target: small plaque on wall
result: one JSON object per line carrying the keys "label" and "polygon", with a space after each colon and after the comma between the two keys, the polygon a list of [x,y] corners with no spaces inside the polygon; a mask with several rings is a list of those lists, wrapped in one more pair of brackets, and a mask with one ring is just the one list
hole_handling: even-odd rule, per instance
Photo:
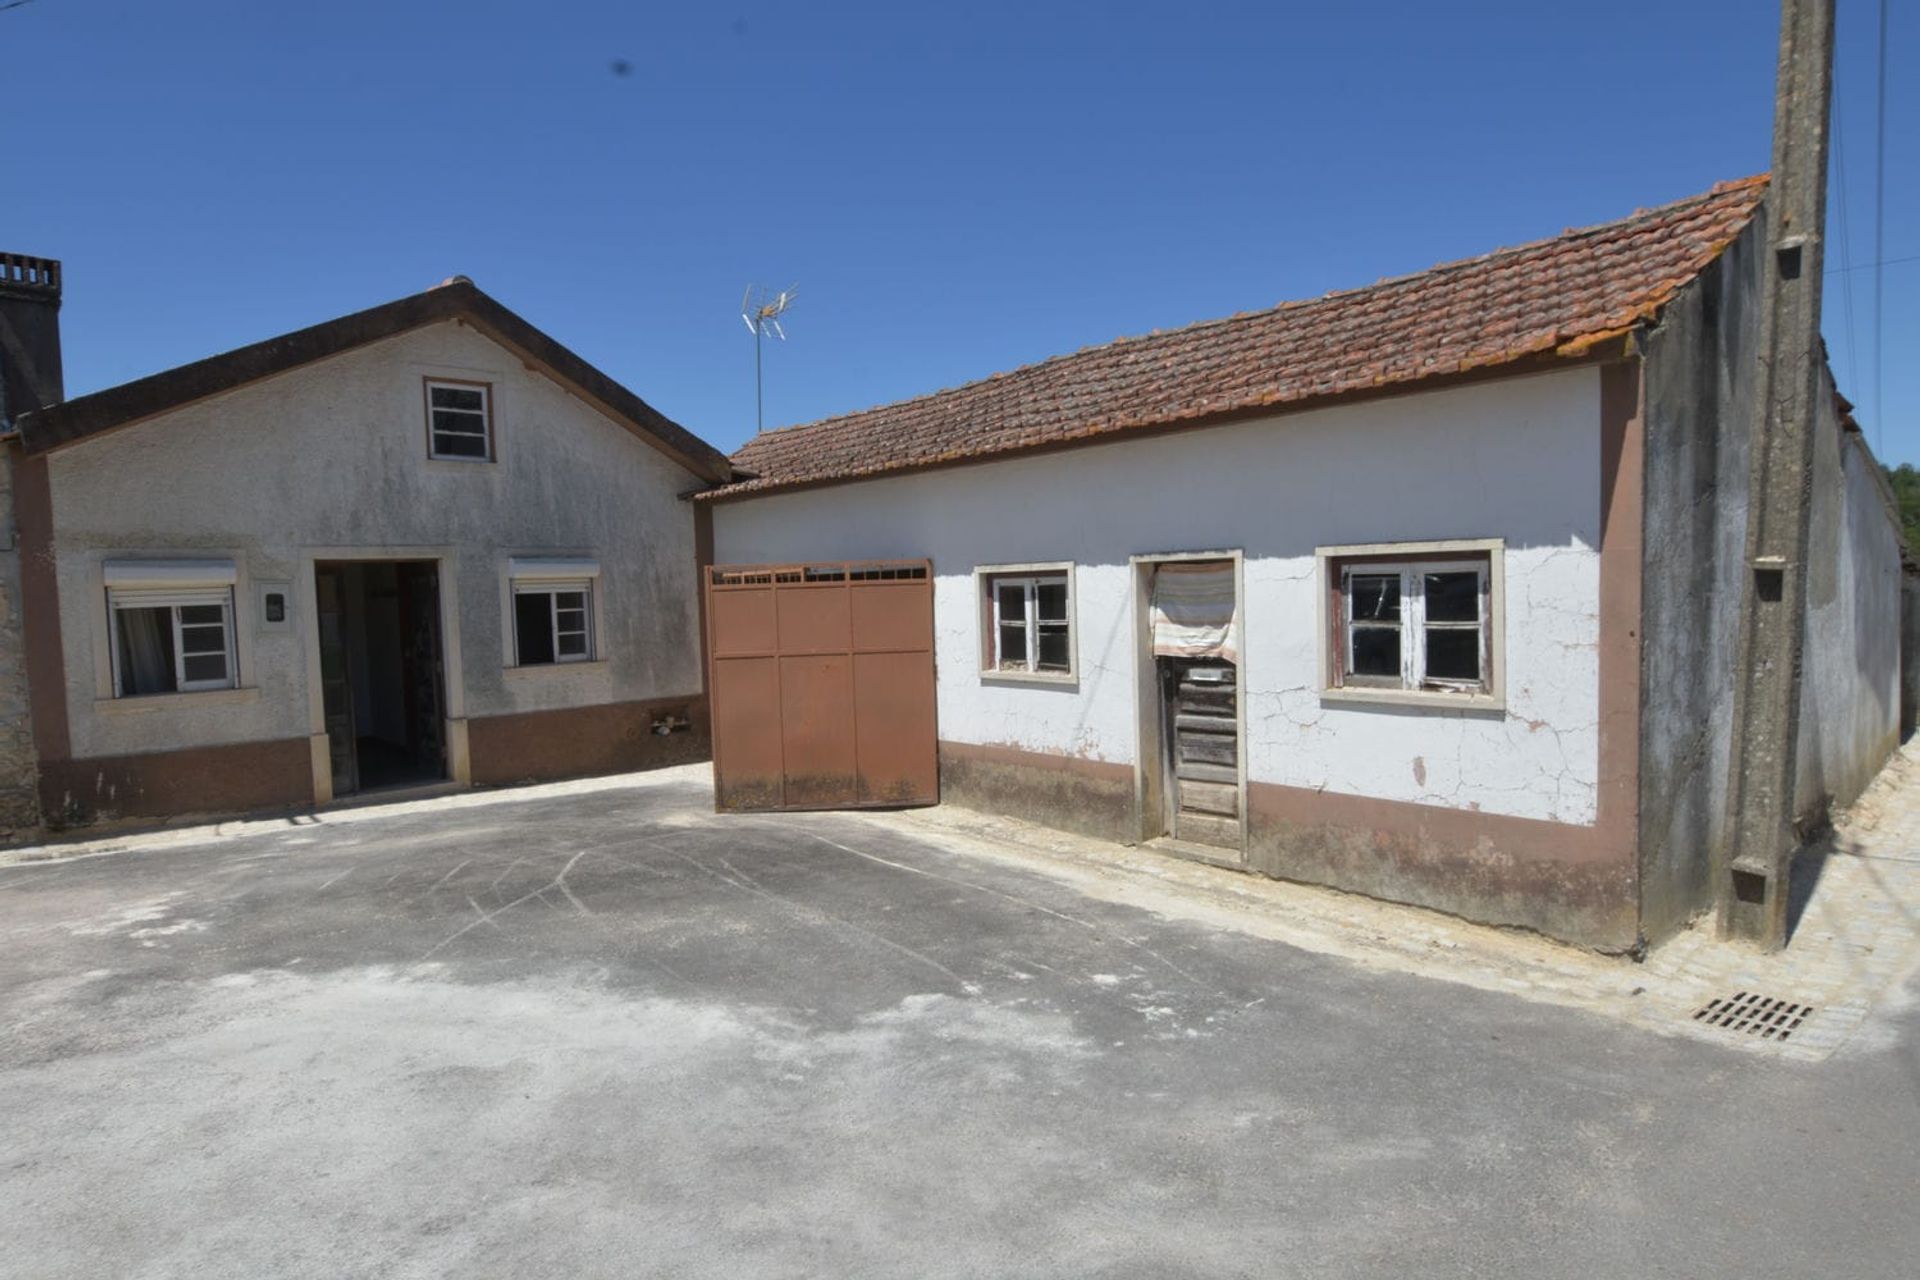
{"label": "small plaque on wall", "polygon": [[257,628],[262,632],[273,633],[290,631],[292,602],[291,583],[281,581],[256,583],[257,608],[256,613]]}

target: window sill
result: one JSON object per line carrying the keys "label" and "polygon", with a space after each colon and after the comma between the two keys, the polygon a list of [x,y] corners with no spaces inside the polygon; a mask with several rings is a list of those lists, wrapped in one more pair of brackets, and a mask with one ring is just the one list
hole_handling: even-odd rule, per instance
{"label": "window sill", "polygon": [[1055,686],[1072,686],[1080,683],[1077,673],[1026,672],[993,670],[981,670],[978,675],[983,683],[1032,684]]}
{"label": "window sill", "polygon": [[510,666],[502,669],[507,679],[536,679],[562,673],[604,672],[610,664],[605,658],[583,661],[561,662]]}
{"label": "window sill", "polygon": [[1437,690],[1417,690],[1355,687],[1322,689],[1319,700],[1324,704],[1378,705],[1491,712],[1505,712],[1504,696]]}
{"label": "window sill", "polygon": [[244,704],[258,701],[261,692],[257,686],[126,697],[95,698],[94,709],[97,714],[132,714],[174,709],[189,710],[207,707]]}

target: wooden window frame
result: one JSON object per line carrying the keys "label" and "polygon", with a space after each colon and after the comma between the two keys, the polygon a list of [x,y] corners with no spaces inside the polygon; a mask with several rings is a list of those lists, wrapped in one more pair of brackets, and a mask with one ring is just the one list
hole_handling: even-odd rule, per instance
{"label": "wooden window frame", "polygon": [[[1321,584],[1322,701],[1504,711],[1504,542],[1498,538],[1316,548]],[[1398,574],[1401,594],[1401,672],[1398,678],[1355,675],[1350,671],[1351,577]],[[1429,678],[1423,669],[1428,628],[1444,630],[1477,629],[1480,637],[1481,677],[1477,682]],[[1469,571],[1478,573],[1480,609],[1477,623],[1427,622],[1424,615],[1424,579],[1427,574]]]}
{"label": "wooden window frame", "polygon": [[[984,682],[1000,682],[1069,685],[1078,683],[1079,676],[1077,648],[1077,595],[1073,562],[1043,562],[975,567],[974,575],[980,611],[979,675]],[[1043,584],[1057,583],[1065,587],[1065,619],[1067,666],[1065,671],[1039,668],[1038,587]],[[1024,626],[1027,640],[1026,667],[1002,667],[998,658],[1002,624]],[[1024,588],[1023,617],[1017,622],[1005,622],[1000,614],[999,587],[1018,584]]]}
{"label": "wooden window frame", "polygon": [[[450,378],[428,375],[423,378],[423,399],[428,457],[431,461],[470,464],[493,463],[497,457],[497,436],[495,420],[495,402],[492,382]],[[439,387],[480,392],[482,399],[481,415],[485,456],[473,456],[440,452],[436,446],[434,414],[436,410],[432,398],[434,389]],[[447,412],[470,414],[473,410],[441,410]]]}
{"label": "wooden window frame", "polygon": [[[112,700],[159,698],[239,688],[238,650],[232,586],[196,590],[156,589],[148,593],[124,587],[108,590],[107,633]],[[152,694],[127,694],[122,687],[122,655],[118,614],[125,610],[166,609],[171,627],[175,689]],[[184,631],[190,626],[197,630],[206,630],[213,624],[185,624],[180,610],[191,607],[218,607],[221,611],[222,654],[226,675],[218,680],[187,680],[184,666],[188,656],[209,656],[208,650],[192,655],[186,653]]]}

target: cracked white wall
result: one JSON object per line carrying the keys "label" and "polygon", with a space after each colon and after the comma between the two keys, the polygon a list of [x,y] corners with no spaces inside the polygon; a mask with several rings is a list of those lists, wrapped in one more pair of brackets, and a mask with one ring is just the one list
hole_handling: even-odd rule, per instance
{"label": "cracked white wall", "polygon": [[[693,518],[679,494],[699,483],[690,473],[474,329],[451,321],[416,330],[201,402],[50,456],[62,635],[73,752],[81,758],[308,736],[308,632],[314,620],[297,612],[285,631],[250,630],[241,643],[240,683],[252,696],[164,699],[134,709],[116,706],[100,682],[105,611],[98,566],[109,557],[229,557],[238,563],[237,625],[257,629],[253,583],[296,580],[311,548],[451,548],[466,714],[469,718],[690,694],[701,688]],[[603,568],[597,593],[604,661],[512,672],[503,623],[503,568],[508,555],[595,555]],[[499,461],[488,465],[427,460],[422,377],[429,374],[491,381]]]}
{"label": "cracked white wall", "polygon": [[[715,554],[720,563],[926,555],[934,561],[939,732],[942,739],[1132,763],[1137,739],[1130,555],[1235,548],[1245,553],[1244,628],[1249,778],[1262,782],[1586,825],[1595,819],[1598,742],[1600,427],[1598,372],[1589,367],[1234,425],[716,505]],[[1314,547],[1322,545],[1490,537],[1506,539],[1506,713],[1322,704],[1317,690],[1320,656]],[[1073,560],[1079,679],[1073,686],[996,684],[978,674],[980,612],[972,574],[975,565]]]}

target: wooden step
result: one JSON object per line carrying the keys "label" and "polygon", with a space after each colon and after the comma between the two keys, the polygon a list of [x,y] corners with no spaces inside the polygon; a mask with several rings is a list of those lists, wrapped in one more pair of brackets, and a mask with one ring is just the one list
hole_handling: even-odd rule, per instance
{"label": "wooden step", "polygon": [[1231,736],[1237,734],[1237,723],[1234,718],[1181,712],[1175,715],[1175,728],[1180,731],[1201,733],[1222,734]]}

